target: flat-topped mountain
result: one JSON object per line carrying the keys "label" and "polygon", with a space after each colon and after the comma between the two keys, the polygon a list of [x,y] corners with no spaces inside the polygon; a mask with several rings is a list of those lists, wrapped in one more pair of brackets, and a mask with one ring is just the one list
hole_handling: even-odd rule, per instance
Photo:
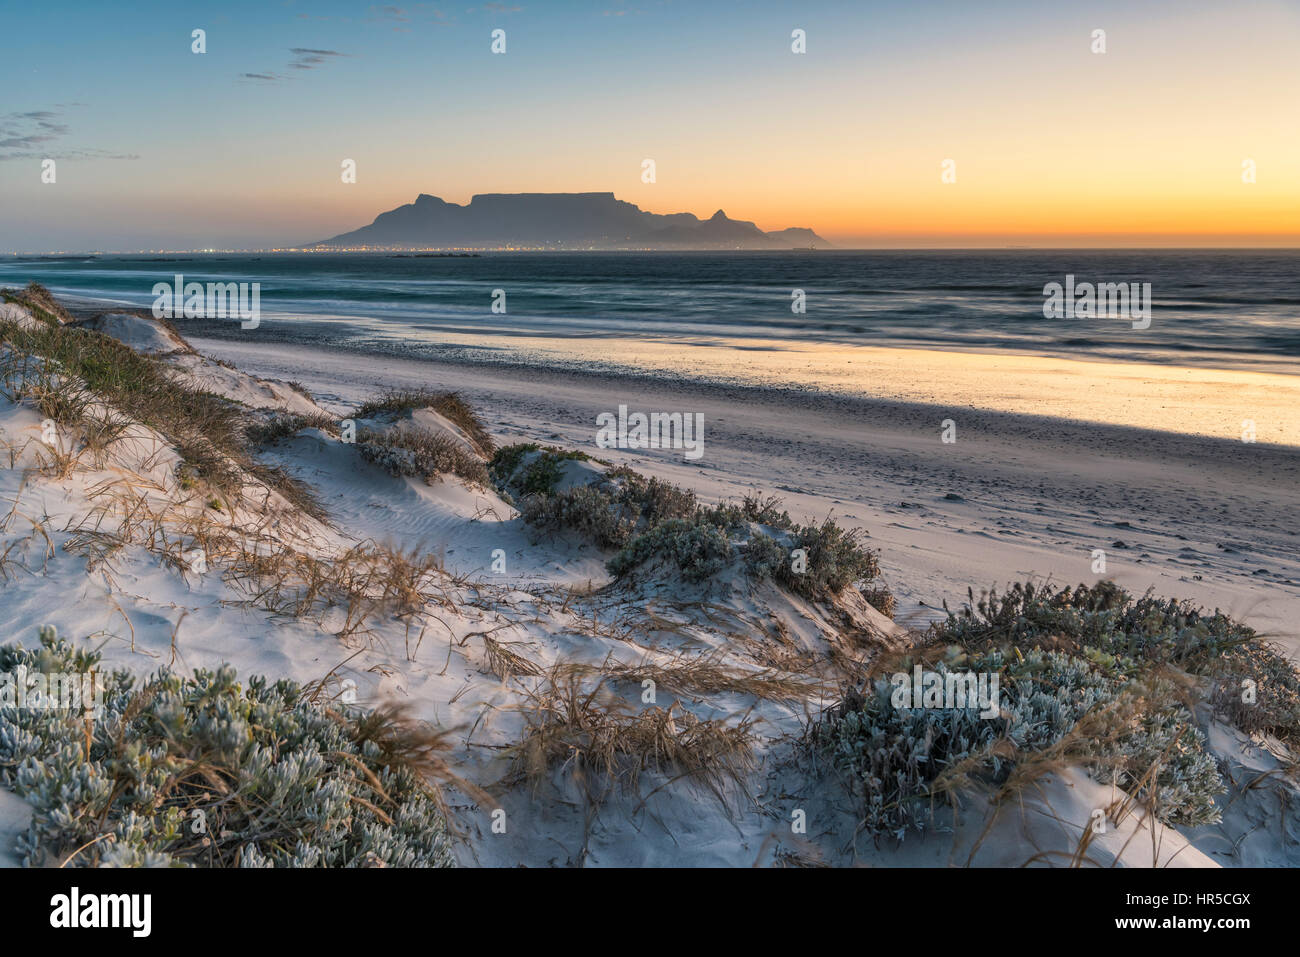
{"label": "flat-topped mountain", "polygon": [[706,221],[690,213],[654,214],[616,198],[612,192],[558,193],[478,194],[467,205],[452,204],[432,195],[420,194],[414,202],[380,214],[370,225],[309,245],[313,248],[340,248],[551,247],[560,248],[773,249],[830,245],[810,229],[798,228],[765,233],[752,222],[729,219],[721,209]]}

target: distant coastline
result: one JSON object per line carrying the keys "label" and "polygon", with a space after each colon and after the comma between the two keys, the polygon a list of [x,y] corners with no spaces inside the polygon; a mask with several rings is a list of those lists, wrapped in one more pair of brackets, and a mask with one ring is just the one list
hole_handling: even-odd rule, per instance
{"label": "distant coastline", "polygon": [[811,229],[796,227],[765,232],[751,222],[730,219],[721,208],[705,221],[690,213],[656,214],[616,198],[613,192],[478,194],[463,206],[423,193],[415,201],[378,215],[370,225],[320,241],[303,244],[305,249],[395,250],[418,246],[429,248],[480,246],[486,249],[550,248],[561,250],[665,249],[670,250],[774,250],[831,246]]}
{"label": "distant coastline", "polygon": [[[176,272],[204,282],[260,282],[264,320],[260,340],[312,344],[378,355],[462,356],[467,361],[583,365],[633,359],[644,342],[703,359],[735,347],[737,356],[804,349],[877,347],[1041,356],[1079,360],[1300,374],[1300,331],[1294,321],[1300,254],[1181,251],[970,251],[870,252],[830,250],[815,252],[522,252],[445,255],[406,253],[192,254],[0,259],[0,287],[35,279],[64,297],[99,300],[117,307],[150,308],[154,282],[171,282]],[[1044,318],[1043,288],[1070,275],[1100,281],[1149,281],[1153,300],[1150,328],[1138,331],[1123,319]],[[188,333],[213,337],[242,336],[216,321],[195,320]],[[491,311],[495,289],[505,292],[505,312]],[[797,290],[804,291],[804,313],[794,311]]]}

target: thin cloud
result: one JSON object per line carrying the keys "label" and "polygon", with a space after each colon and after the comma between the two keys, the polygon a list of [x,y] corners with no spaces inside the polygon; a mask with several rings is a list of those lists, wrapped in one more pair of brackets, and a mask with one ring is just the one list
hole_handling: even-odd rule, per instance
{"label": "thin cloud", "polygon": [[368,22],[387,22],[397,24],[391,28],[396,32],[406,33],[411,31],[408,25],[414,25],[421,22],[434,25],[442,25],[448,22],[447,14],[428,3],[413,3],[402,6],[390,5],[369,7]]}
{"label": "thin cloud", "polygon": [[288,66],[293,69],[306,70],[313,69],[321,64],[328,62],[332,58],[349,56],[338,51],[328,50],[320,50],[308,48],[291,48],[290,52],[294,54],[295,58]]}
{"label": "thin cloud", "polygon": [[[311,48],[289,48],[292,57],[287,65],[287,69],[302,71],[312,70],[337,58],[345,58],[351,55],[339,51]],[[238,74],[238,79],[255,81],[261,83],[276,83],[291,79],[291,75],[272,71],[248,72]]]}
{"label": "thin cloud", "polygon": [[63,114],[56,110],[32,110],[0,115],[0,161],[53,158],[62,159],[139,159],[137,154],[121,154],[95,148],[55,145],[70,132],[69,124],[62,122]]}

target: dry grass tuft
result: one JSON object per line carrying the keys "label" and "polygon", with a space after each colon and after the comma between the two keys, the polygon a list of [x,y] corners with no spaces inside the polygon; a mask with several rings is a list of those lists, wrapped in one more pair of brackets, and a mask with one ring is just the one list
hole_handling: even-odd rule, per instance
{"label": "dry grass tuft", "polygon": [[491,673],[506,682],[513,676],[537,676],[543,674],[543,669],[532,661],[510,650],[506,643],[496,641],[485,633],[482,637],[488,666]]}
{"label": "dry grass tuft", "polygon": [[572,774],[593,807],[602,804],[616,786],[638,792],[641,775],[649,770],[669,776],[669,782],[685,778],[704,786],[725,806],[730,791],[744,792],[747,776],[754,768],[754,721],[747,713],[734,723],[700,719],[675,702],[666,709],[653,707],[638,711],[608,690],[604,681],[586,682],[584,669],[559,664],[547,673],[539,688],[529,693],[528,703],[520,708],[528,724],[522,740],[511,749],[516,774],[538,788],[554,768]]}
{"label": "dry grass tuft", "polygon": [[354,412],[354,418],[369,418],[386,413],[394,413],[426,408],[434,410],[461,428],[485,457],[489,457],[495,452],[495,442],[475,412],[457,393],[428,390],[391,390],[381,396],[365,403]]}

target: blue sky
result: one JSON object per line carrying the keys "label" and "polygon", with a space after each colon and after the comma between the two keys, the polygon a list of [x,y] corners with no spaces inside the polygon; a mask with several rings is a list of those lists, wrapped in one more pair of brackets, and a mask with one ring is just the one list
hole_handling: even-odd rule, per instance
{"label": "blue sky", "polygon": [[[1300,20],[1295,3],[1101,2],[1086,5],[826,2],[580,2],[376,5],[338,2],[106,3],[6,4],[0,26],[10,38],[0,72],[0,251],[267,246],[307,241],[359,226],[423,190],[462,203],[477,191],[608,190],[657,212],[725,210],[766,227],[811,226],[838,239],[902,237],[910,221],[934,239],[969,231],[1053,232],[1072,199],[1084,211],[1117,182],[1120,194],[1170,191],[1150,222],[1175,232],[1193,228],[1177,214],[1198,191],[1227,190],[1203,216],[1207,227],[1234,223],[1233,171],[1243,155],[1261,155],[1271,173],[1257,193],[1284,212],[1297,210],[1297,134],[1279,121],[1288,103],[1294,121]],[[933,168],[946,155],[961,156],[965,190],[937,193]],[[1176,192],[1168,163],[1206,147],[1216,149]],[[1112,48],[1105,58],[1089,55],[1087,36],[1105,25]],[[1242,208],[1239,222],[1264,231],[1276,225],[1263,209]],[[661,175],[652,189],[639,181],[641,159],[657,161]],[[345,157],[358,162],[358,183],[341,185],[338,168]],[[791,55],[790,32],[807,30],[808,54]],[[506,29],[507,55],[489,51],[495,28]],[[191,30],[206,30],[207,53],[191,53]],[[57,161],[57,183],[41,183],[40,162]],[[1109,110],[1119,123],[1111,137],[1101,127]],[[1064,140],[1074,159],[1053,156]],[[1060,164],[1093,163],[1064,174]]]}

